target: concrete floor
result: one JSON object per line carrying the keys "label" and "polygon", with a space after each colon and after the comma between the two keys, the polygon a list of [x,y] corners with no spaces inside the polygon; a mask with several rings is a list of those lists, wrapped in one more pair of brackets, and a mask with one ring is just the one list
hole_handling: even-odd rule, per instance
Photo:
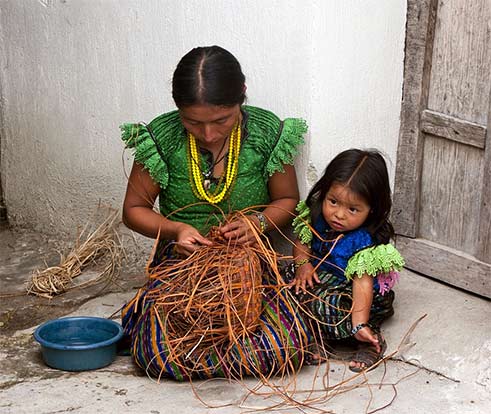
{"label": "concrete floor", "polygon": [[[111,285],[102,291],[100,286],[71,291],[51,300],[23,295],[24,284],[32,270],[42,265],[44,260],[56,262],[55,242],[37,234],[13,232],[0,228],[0,413],[114,413],[215,413],[272,412],[275,405],[286,400],[272,394],[272,389],[251,379],[238,383],[216,380],[190,384],[163,380],[159,383],[149,378],[133,364],[129,357],[119,357],[108,367],[95,371],[72,373],[51,369],[44,365],[38,345],[31,337],[36,325],[48,319],[69,314],[107,317],[117,311],[144,281],[141,272],[124,271],[116,285]],[[291,396],[298,402],[282,404],[282,413],[328,412],[356,414],[368,412],[397,413],[491,413],[491,302],[404,270],[396,291],[396,315],[382,327],[388,343],[387,356],[396,351],[400,345],[401,350],[381,366],[365,375],[354,376],[342,362],[333,362],[316,367],[305,367],[295,377],[296,392]],[[423,315],[427,315],[415,328],[402,345],[401,341],[412,325]],[[288,390],[288,385],[276,382],[276,386]],[[344,387],[331,387],[345,380]]]}

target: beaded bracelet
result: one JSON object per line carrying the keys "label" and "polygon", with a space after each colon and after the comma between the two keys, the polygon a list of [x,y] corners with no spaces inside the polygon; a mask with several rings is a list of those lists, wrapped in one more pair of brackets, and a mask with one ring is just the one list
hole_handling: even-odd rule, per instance
{"label": "beaded bracelet", "polygon": [[294,268],[297,269],[304,265],[305,264],[309,262],[309,259],[305,258],[306,259],[302,259],[298,261],[294,262]]}
{"label": "beaded bracelet", "polygon": [[351,335],[353,336],[362,329],[366,327],[369,327],[370,329],[370,325],[367,323],[360,323],[354,327],[351,331]]}
{"label": "beaded bracelet", "polygon": [[257,213],[255,214],[258,219],[259,223],[259,229],[261,233],[264,233],[267,229],[268,228],[268,224],[264,215],[265,214],[259,213]]}

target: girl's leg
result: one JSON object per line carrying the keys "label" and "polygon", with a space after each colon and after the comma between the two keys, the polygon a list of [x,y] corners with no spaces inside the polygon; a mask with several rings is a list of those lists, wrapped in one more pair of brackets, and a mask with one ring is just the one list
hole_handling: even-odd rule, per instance
{"label": "girl's leg", "polygon": [[394,313],[393,303],[395,298],[395,295],[393,291],[389,291],[383,296],[378,293],[374,293],[373,301],[370,313],[370,324],[375,327],[379,328],[382,322],[391,317]]}
{"label": "girl's leg", "polygon": [[[320,330],[327,339],[338,340],[352,337],[351,332],[353,328],[351,320],[352,294],[352,284],[348,282],[340,283],[336,277],[326,273],[320,275],[321,283],[315,287],[313,291],[301,294],[299,299],[305,311],[309,314],[310,318],[315,320],[319,326]],[[383,296],[378,293],[374,292],[373,300],[370,312],[369,324],[375,328],[379,328],[382,322],[394,314],[393,304],[394,298],[394,291],[389,291]]]}
{"label": "girl's leg", "polygon": [[[345,349],[350,337],[351,325],[350,310],[351,312],[351,291],[350,284],[346,283],[339,283],[338,278],[328,273],[324,272],[319,274],[321,283],[316,285],[314,289],[298,295],[298,302],[300,306],[300,312],[308,325],[312,335],[312,341],[309,348],[309,357],[306,363],[317,364],[324,361],[330,357],[337,359],[345,359],[354,352]],[[337,349],[340,344],[344,349]],[[347,342],[340,340],[348,338]]]}
{"label": "girl's leg", "polygon": [[[315,335],[317,348],[327,350],[332,343],[327,346],[325,342],[335,340],[334,351],[335,356],[344,359],[353,355],[354,350],[350,352],[343,348],[339,353],[339,344],[350,346],[358,344],[362,348],[367,348],[366,344],[358,342],[351,334],[353,328],[351,320],[352,294],[352,282],[340,283],[336,276],[325,273],[319,275],[321,283],[315,287],[313,291],[302,294],[299,299],[302,304],[303,311],[310,317],[305,319],[310,321],[311,332]],[[375,292],[370,314],[369,324],[379,333],[381,322],[394,314],[393,306],[394,294],[391,290],[384,297]],[[364,359],[360,365],[364,368],[372,364],[381,357],[381,353],[377,353],[374,358],[365,358],[366,354],[359,356]],[[386,343],[380,335],[382,349]],[[372,355],[374,350],[369,349]]]}
{"label": "girl's leg", "polygon": [[317,331],[321,333],[325,339],[332,340],[348,339],[351,335],[351,325],[352,287],[351,283],[340,283],[337,277],[328,273],[321,273],[319,276],[321,283],[315,286],[313,290],[301,295],[300,299],[303,304],[305,310],[317,326]]}

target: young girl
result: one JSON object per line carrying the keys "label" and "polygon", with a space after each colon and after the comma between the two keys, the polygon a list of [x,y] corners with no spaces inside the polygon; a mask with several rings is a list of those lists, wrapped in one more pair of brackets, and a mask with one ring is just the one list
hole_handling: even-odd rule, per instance
{"label": "young girl", "polygon": [[357,372],[369,368],[383,356],[386,344],[379,330],[381,322],[393,314],[394,293],[392,288],[404,263],[402,257],[389,242],[395,233],[389,219],[391,207],[390,187],[385,159],[376,151],[365,151],[357,149],[351,149],[341,153],[331,161],[320,180],[314,185],[305,202],[301,201],[297,207],[299,214],[293,224],[297,238],[294,250],[295,279],[292,284],[298,294],[304,310],[314,321],[318,321],[316,330],[318,346],[322,347],[325,340],[343,340],[354,337],[358,349],[350,363],[350,370]]}

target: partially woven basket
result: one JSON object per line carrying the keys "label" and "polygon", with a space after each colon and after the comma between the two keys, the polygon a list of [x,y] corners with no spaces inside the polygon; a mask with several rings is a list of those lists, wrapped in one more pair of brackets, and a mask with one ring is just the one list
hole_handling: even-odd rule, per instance
{"label": "partially woven basket", "polygon": [[[158,267],[149,267],[149,281],[123,309],[122,318],[125,334],[131,338],[131,352],[136,362],[147,374],[160,378],[164,376],[181,381],[196,378],[206,379],[215,377],[242,378],[246,375],[253,375],[264,379],[277,374],[283,375],[299,368],[304,360],[304,350],[312,339],[306,325],[290,299],[290,291],[283,282],[276,266],[276,253],[268,248],[259,238],[256,246],[236,245],[212,233],[207,236],[215,244],[202,247],[185,259],[164,259]],[[158,252],[160,261],[164,257],[174,257],[170,246]]]}
{"label": "partially woven basket", "polygon": [[256,255],[247,252],[241,249],[236,251],[231,255],[229,251],[226,257],[222,257],[223,248],[212,248],[215,260],[207,265],[200,274],[193,274],[188,280],[188,285],[186,290],[189,294],[189,300],[184,310],[184,318],[194,325],[200,326],[206,330],[212,327],[214,332],[222,331],[226,333],[240,334],[244,331],[254,331],[261,311],[260,287],[261,283],[260,262]]}
{"label": "partially woven basket", "polygon": [[213,346],[220,346],[226,341],[231,341],[253,331],[257,328],[262,309],[262,271],[261,260],[255,250],[242,245],[234,246],[216,237],[212,246],[203,247],[185,260],[179,261],[166,261],[149,276],[162,282],[157,288],[149,293],[148,297],[154,299],[154,310],[158,313],[167,341],[167,345],[173,356],[177,358],[185,355],[188,360],[190,353],[198,355]]}

